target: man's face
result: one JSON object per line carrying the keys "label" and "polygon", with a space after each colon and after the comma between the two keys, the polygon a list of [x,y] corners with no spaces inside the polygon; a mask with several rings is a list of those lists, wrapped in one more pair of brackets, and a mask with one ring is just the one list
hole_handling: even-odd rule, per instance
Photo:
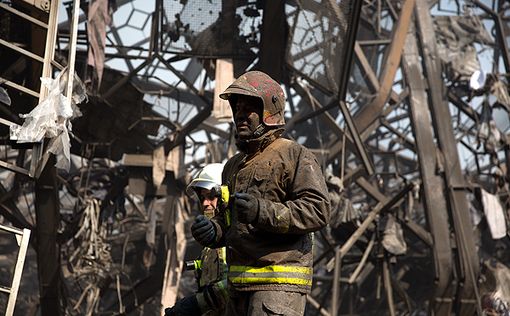
{"label": "man's face", "polygon": [[234,119],[236,126],[237,133],[240,139],[249,139],[253,134],[256,129],[261,123],[262,111],[262,107],[259,99],[250,96],[238,95],[236,104],[233,106],[234,114]]}
{"label": "man's face", "polygon": [[215,210],[217,205],[218,198],[216,196],[212,197],[211,190],[201,188],[199,192],[199,197],[204,214],[210,213],[212,215]]}

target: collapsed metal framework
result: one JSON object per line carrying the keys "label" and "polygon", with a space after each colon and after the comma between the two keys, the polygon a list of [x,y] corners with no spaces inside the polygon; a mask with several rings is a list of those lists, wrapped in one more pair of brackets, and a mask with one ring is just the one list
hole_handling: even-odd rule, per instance
{"label": "collapsed metal framework", "polygon": [[[285,135],[313,149],[327,174],[334,207],[331,226],[318,234],[313,292],[308,296],[308,315],[379,314],[384,310],[391,315],[423,311],[436,315],[482,315],[480,275],[487,255],[509,265],[508,257],[490,254],[496,242],[486,237],[490,231],[472,223],[473,196],[481,188],[498,195],[504,207],[508,208],[509,152],[506,135],[510,105],[507,76],[510,72],[508,3],[504,1],[419,1],[415,0],[335,1],[209,1],[207,5],[200,1],[157,0],[149,10],[144,1],[117,1],[117,10],[106,34],[105,66],[100,85],[94,68],[87,66],[87,52],[92,45],[86,32],[77,31],[77,50],[73,49],[70,22],[93,27],[86,2],[82,2],[82,19],[71,13],[77,2],[63,2],[69,20],[59,23],[56,56],[63,61],[69,52],[76,52],[76,70],[89,87],[90,103],[81,106],[83,116],[73,122],[72,152],[77,156],[69,173],[56,173],[49,163],[35,182],[35,206],[17,199],[32,180],[15,175],[24,165],[25,150],[14,152],[4,134],[4,168],[0,214],[18,228],[39,228],[38,240],[59,244],[52,251],[65,253],[62,269],[68,278],[60,281],[58,269],[40,270],[41,298],[46,289],[48,301],[41,300],[42,311],[54,315],[64,310],[71,314],[100,312],[123,313],[175,299],[177,286],[168,281],[181,275],[175,271],[184,258],[185,222],[190,213],[183,191],[187,175],[208,162],[222,161],[232,152],[231,125],[211,116],[218,59],[231,62],[234,76],[253,68],[266,71],[285,86],[289,106]],[[33,76],[31,68],[18,66],[18,73],[3,64],[0,75],[13,101],[10,108],[1,103],[2,120],[11,120],[27,109],[18,106],[27,90],[15,95],[10,91],[19,76]],[[7,11],[33,9],[21,1],[3,1],[0,6]],[[60,282],[68,287],[67,307],[63,307],[61,292],[48,290],[51,283],[57,290]],[[470,83],[476,70],[490,78],[476,88]],[[143,269],[128,257],[143,255]],[[2,40],[6,47],[19,52],[18,46]],[[496,243],[508,247],[508,235]],[[51,252],[52,262],[57,264],[58,254]],[[34,210],[37,221],[26,220]],[[42,153],[30,158],[39,163]],[[58,1],[52,1],[51,17]],[[472,233],[480,230],[481,238]]]}

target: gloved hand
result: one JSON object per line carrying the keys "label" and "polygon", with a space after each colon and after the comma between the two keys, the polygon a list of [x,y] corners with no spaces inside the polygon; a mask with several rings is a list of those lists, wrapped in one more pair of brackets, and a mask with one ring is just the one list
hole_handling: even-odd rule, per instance
{"label": "gloved hand", "polygon": [[234,206],[235,211],[237,212],[238,220],[243,223],[247,224],[252,223],[257,219],[259,211],[259,203],[257,199],[252,195],[248,193],[235,193]]}
{"label": "gloved hand", "polygon": [[197,296],[193,295],[191,296],[187,296],[182,299],[177,301],[173,307],[165,309],[165,316],[192,316],[201,315],[201,311],[196,297]]}
{"label": "gloved hand", "polygon": [[204,246],[208,246],[215,240],[216,236],[216,232],[215,228],[213,224],[206,216],[202,215],[198,215],[195,220],[191,227],[191,231],[193,236],[197,242]]}

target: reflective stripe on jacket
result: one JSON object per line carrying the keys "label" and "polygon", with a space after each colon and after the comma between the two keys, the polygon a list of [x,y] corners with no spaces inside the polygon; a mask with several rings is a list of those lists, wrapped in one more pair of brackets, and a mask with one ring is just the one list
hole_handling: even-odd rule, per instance
{"label": "reflective stripe on jacket", "polygon": [[229,266],[228,277],[229,281],[233,284],[281,284],[298,285],[311,286],[313,271],[310,267],[286,266],[273,265],[275,266],[268,266],[260,268],[247,266]]}

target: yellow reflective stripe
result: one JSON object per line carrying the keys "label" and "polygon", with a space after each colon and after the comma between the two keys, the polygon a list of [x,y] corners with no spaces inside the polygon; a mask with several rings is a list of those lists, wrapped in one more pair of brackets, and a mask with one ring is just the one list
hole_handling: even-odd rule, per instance
{"label": "yellow reflective stripe", "polygon": [[221,250],[221,259],[220,257],[221,262],[220,269],[220,275],[224,276],[225,278],[228,272],[227,256],[226,253],[226,247],[222,247]]}
{"label": "yellow reflective stripe", "polygon": [[202,260],[194,260],[194,264],[195,270],[201,269],[202,267]]}
{"label": "yellow reflective stripe", "polygon": [[230,272],[237,272],[260,273],[266,273],[277,272],[286,273],[296,273],[307,274],[312,275],[313,271],[312,268],[307,267],[289,266],[274,265],[272,266],[259,267],[241,266],[230,266],[229,269]]}
{"label": "yellow reflective stripe", "polygon": [[229,202],[230,195],[228,187],[229,186],[223,185],[221,187],[221,199],[223,203],[228,204]]}
{"label": "yellow reflective stripe", "polygon": [[308,286],[312,286],[312,276],[313,270],[309,267],[275,265],[271,266],[260,267],[242,266],[229,266],[229,280],[234,284],[288,284]]}
{"label": "yellow reflective stripe", "polygon": [[[230,194],[229,191],[228,186],[224,185],[222,185],[221,188],[221,200],[223,204],[228,205],[229,203]],[[225,211],[225,221],[228,228],[231,224],[231,219],[230,210],[227,206],[227,208]]]}
{"label": "yellow reflective stripe", "polygon": [[263,284],[290,284],[299,285],[312,286],[312,279],[291,278],[265,277],[233,277],[228,279],[235,284],[250,284],[254,283]]}
{"label": "yellow reflective stripe", "polygon": [[226,263],[226,247],[223,247],[219,250],[221,250],[221,260],[225,265]]}

